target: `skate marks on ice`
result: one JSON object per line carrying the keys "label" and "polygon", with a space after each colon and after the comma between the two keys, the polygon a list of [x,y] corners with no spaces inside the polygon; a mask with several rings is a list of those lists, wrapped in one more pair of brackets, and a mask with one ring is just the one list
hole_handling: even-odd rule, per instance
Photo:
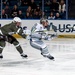
{"label": "skate marks on ice", "polygon": [[[29,67],[33,67],[31,68],[36,67],[36,68],[39,67],[40,69],[41,66],[42,68],[45,63],[45,61],[50,61],[51,62],[53,61],[43,57],[41,58],[27,57],[29,58],[24,59],[26,58],[17,58],[11,59],[13,58],[7,59],[9,58],[1,59],[0,60],[0,67],[18,67],[22,66]],[[39,64],[40,66],[40,67],[38,66]]]}
{"label": "skate marks on ice", "polygon": [[[25,51],[28,55],[29,56],[28,59],[22,59],[19,55],[16,50],[13,49],[15,49],[13,46],[12,50],[8,50],[4,50],[4,54],[2,55],[4,55],[4,59],[0,60],[0,74],[2,75],[26,75],[24,74],[29,75],[47,75],[45,74],[50,75],[75,75],[75,51],[74,52],[75,47],[74,44],[75,40],[70,40],[66,41],[68,40],[65,41],[65,39],[61,40],[60,38],[59,40],[57,39],[55,40],[53,40],[49,42],[46,42],[50,50],[50,53],[55,57],[55,61],[53,61],[43,57],[43,56],[40,55],[40,51],[33,49],[35,48],[30,47],[28,43],[26,45],[28,46],[24,47],[24,45],[22,44],[24,41],[21,42],[23,49],[23,50],[25,49]],[[7,45],[7,48],[4,49],[9,49]],[[11,49],[11,47],[9,48]],[[10,73],[9,71],[10,69]],[[72,45],[71,43],[72,42]],[[5,71],[5,74],[4,73]]]}
{"label": "skate marks on ice", "polygon": [[73,71],[71,72],[75,71],[75,53],[66,53],[64,52],[62,53],[58,54],[60,53],[55,54],[55,61],[53,61],[43,57],[37,58],[38,57],[34,58],[36,57],[30,57],[27,59],[18,58],[10,59],[12,58],[8,59],[9,58],[0,60],[0,67],[14,67],[12,68],[16,67],[19,68],[23,68],[23,67],[28,69],[29,68],[30,69],[43,70],[57,71],[59,70],[59,71],[63,70],[62,71],[66,70],[65,71],[71,70],[69,71]]}
{"label": "skate marks on ice", "polygon": [[[22,58],[15,59],[17,58],[10,59],[12,58],[8,59],[9,58],[0,60],[0,71],[1,73],[0,74],[3,75],[26,75],[24,74],[29,75],[47,75],[45,74],[49,75],[51,74],[52,75],[60,75],[58,74],[63,75],[68,75],[66,74],[70,75],[71,74],[71,75],[75,75],[75,73],[73,74],[72,74],[75,70],[75,56],[74,58],[75,54],[73,53],[69,54],[71,53],[64,53],[64,52],[59,54],[55,54],[56,58],[56,61],[52,61],[42,57],[38,58],[32,57],[27,58],[29,59],[20,59]],[[68,74],[69,71],[70,73]]]}

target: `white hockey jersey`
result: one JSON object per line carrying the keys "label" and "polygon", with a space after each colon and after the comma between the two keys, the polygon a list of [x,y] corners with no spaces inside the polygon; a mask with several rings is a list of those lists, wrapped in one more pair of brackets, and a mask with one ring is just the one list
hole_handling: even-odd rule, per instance
{"label": "white hockey jersey", "polygon": [[[44,38],[45,36],[46,34],[43,33],[45,33],[47,32],[47,28],[46,30],[43,25],[38,23],[34,24],[34,25],[31,30],[31,38],[36,38],[37,39]],[[44,34],[44,36],[43,38],[43,34]]]}
{"label": "white hockey jersey", "polygon": [[31,32],[31,38],[36,38],[37,39],[41,38],[45,40],[51,40],[53,35],[56,36],[56,34],[50,34],[46,28],[43,27],[45,26],[41,25],[43,24],[37,23],[32,27]]}
{"label": "white hockey jersey", "polygon": [[38,23],[34,24],[34,25],[31,30],[31,33],[38,33],[40,31],[45,31],[46,29],[45,30],[43,26],[44,25]]}

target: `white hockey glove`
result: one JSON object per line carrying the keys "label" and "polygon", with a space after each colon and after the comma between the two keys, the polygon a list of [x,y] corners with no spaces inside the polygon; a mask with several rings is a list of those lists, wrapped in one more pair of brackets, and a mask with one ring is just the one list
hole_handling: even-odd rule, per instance
{"label": "white hockey glove", "polygon": [[27,35],[26,39],[28,39],[29,41],[30,37],[31,31],[27,29],[25,30],[23,30],[23,34]]}

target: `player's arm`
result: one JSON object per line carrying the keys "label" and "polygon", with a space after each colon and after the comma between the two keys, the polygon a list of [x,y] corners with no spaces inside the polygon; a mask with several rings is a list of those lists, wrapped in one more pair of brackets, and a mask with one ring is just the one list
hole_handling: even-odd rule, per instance
{"label": "player's arm", "polygon": [[26,36],[28,35],[24,34],[22,28],[19,28],[16,33],[23,37],[24,38],[28,37]]}

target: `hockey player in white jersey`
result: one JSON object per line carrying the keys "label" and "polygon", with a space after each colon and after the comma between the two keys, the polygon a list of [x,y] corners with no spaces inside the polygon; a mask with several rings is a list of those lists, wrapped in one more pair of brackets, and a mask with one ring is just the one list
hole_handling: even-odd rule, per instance
{"label": "hockey player in white jersey", "polygon": [[41,39],[42,39],[42,34],[48,29],[45,29],[46,24],[47,26],[48,21],[46,19],[42,19],[41,18],[40,23],[36,23],[32,28],[31,31],[30,44],[31,46],[35,48],[40,50],[41,51],[41,55],[43,55],[43,56],[48,58],[52,60],[55,58],[51,55],[50,54],[46,45]]}

